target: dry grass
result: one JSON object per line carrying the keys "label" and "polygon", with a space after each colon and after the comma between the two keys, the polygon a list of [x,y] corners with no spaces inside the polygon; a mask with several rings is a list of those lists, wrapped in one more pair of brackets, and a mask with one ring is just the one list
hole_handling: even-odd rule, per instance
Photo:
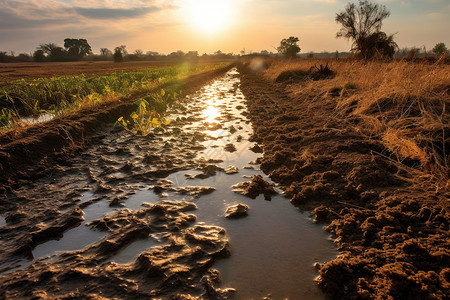
{"label": "dry grass", "polygon": [[445,185],[450,177],[450,115],[447,111],[450,101],[450,65],[413,63],[403,61],[385,62],[377,61],[364,63],[352,60],[272,60],[263,74],[274,82],[282,72],[296,70],[309,71],[312,67],[327,64],[336,73],[334,77],[314,81],[306,78],[286,82],[288,91],[304,99],[311,101],[334,101],[336,109],[334,115],[346,122],[360,132],[370,137],[382,140],[389,152],[389,156],[408,167],[412,166],[416,169],[433,175]]}

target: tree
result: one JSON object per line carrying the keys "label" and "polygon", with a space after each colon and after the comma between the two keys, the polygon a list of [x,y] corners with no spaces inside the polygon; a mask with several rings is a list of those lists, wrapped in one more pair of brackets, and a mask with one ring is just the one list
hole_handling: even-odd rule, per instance
{"label": "tree", "polygon": [[398,47],[396,43],[395,43],[393,39],[393,35],[386,35],[386,33],[379,31],[381,32],[376,32],[361,40],[361,45],[362,47],[360,51],[361,55],[365,58],[380,57],[385,57],[392,58],[394,55]]}
{"label": "tree", "polygon": [[100,51],[101,55],[107,57],[108,57],[112,56],[112,52],[107,48],[101,48]]}
{"label": "tree", "polygon": [[126,50],[126,46],[124,45],[122,45],[117,47],[116,46],[115,51],[116,49],[120,49],[120,50],[123,55],[124,56],[128,55],[128,51]]}
{"label": "tree", "polygon": [[301,49],[298,45],[299,39],[300,38],[292,36],[287,39],[282,39],[278,48],[277,46],[277,51],[285,56],[289,58],[293,58],[296,57],[297,53],[299,53]]}
{"label": "tree", "polygon": [[445,44],[446,43],[440,42],[442,43],[437,43],[432,50],[432,52],[436,54],[439,58],[444,52],[448,51],[448,49]]}
{"label": "tree", "polygon": [[67,50],[70,56],[74,57],[81,58],[92,52],[91,46],[88,43],[86,39],[77,39],[68,38],[64,39],[64,46]]}
{"label": "tree", "polygon": [[54,43],[48,43],[46,44],[40,44],[38,48],[37,46],[37,50],[41,50],[48,56],[52,56],[50,55],[56,51],[54,50],[61,47],[58,46]]}
{"label": "tree", "polygon": [[[366,0],[359,0],[357,5],[354,3],[349,3],[342,12],[336,14],[335,22],[342,25],[341,30],[337,33],[337,37],[344,37],[353,41],[352,50],[358,52],[366,59],[371,58],[374,53],[380,52],[380,49],[375,49],[375,52],[367,47],[388,46],[396,45],[393,41],[393,35],[389,36],[381,32],[382,21],[386,18],[390,16],[390,13],[384,5],[380,5]],[[381,50],[381,52],[391,52],[385,50]]]}
{"label": "tree", "polygon": [[46,60],[46,58],[44,54],[44,51],[40,49],[39,49],[35,51],[33,55],[33,58],[35,62],[42,62]]}
{"label": "tree", "polygon": [[189,60],[196,61],[198,58],[198,51],[188,51],[188,53],[186,53],[185,58]]}
{"label": "tree", "polygon": [[38,48],[37,46],[37,50],[41,50],[48,56],[51,61],[62,61],[66,59],[67,53],[63,48],[58,46],[54,43],[49,43],[45,44],[41,44]]}
{"label": "tree", "polygon": [[114,62],[123,62],[123,53],[122,53],[125,46],[118,46],[120,47],[116,47],[114,52],[113,57]]}
{"label": "tree", "polygon": [[139,57],[143,56],[144,54],[144,53],[141,49],[137,49],[134,51],[134,55],[138,56]]}

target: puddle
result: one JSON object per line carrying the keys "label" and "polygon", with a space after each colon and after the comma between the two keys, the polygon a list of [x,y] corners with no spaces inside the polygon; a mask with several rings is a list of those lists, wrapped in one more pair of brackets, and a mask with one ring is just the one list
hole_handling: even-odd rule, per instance
{"label": "puddle", "polygon": [[0,216],[0,227],[6,226],[6,219],[2,216]]}
{"label": "puddle", "polygon": [[21,118],[21,121],[26,122],[30,124],[35,124],[43,122],[52,120],[54,117],[53,115],[47,114],[43,114],[36,118],[30,117],[25,117]]}
{"label": "puddle", "polygon": [[163,245],[158,241],[150,236],[149,238],[145,239],[141,239],[134,242],[129,245],[124,249],[122,249],[119,253],[112,257],[110,261],[119,264],[128,264],[133,263],[140,253],[144,252],[153,247]]}
{"label": "puddle", "polygon": [[139,191],[133,195],[128,198],[124,203],[125,207],[131,210],[137,210],[141,208],[142,208],[142,203],[147,202],[145,203],[150,203],[154,204],[160,201],[160,197],[151,191]]}
{"label": "puddle", "polygon": [[[89,205],[83,209],[84,215],[83,214],[84,220],[79,226],[65,232],[62,238],[58,240],[51,240],[45,243],[39,245],[32,251],[34,260],[62,252],[79,250],[104,238],[107,234],[107,232],[98,231],[87,226],[86,224],[92,221],[102,217],[108,213],[114,211],[105,200],[100,200]],[[81,199],[81,203],[91,200],[95,196],[91,191],[84,193]]]}

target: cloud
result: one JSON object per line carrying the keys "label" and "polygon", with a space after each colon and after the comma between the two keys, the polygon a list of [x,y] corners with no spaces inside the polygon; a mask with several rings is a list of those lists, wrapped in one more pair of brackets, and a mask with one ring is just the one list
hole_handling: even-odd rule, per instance
{"label": "cloud", "polygon": [[156,12],[161,10],[161,8],[153,6],[148,7],[123,8],[91,8],[75,7],[74,10],[80,15],[84,17],[95,19],[116,19],[133,18],[140,17],[152,12]]}

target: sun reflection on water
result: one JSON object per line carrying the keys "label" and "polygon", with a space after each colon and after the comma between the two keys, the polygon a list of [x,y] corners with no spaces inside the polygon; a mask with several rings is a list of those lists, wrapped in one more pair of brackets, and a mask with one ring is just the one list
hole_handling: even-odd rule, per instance
{"label": "sun reflection on water", "polygon": [[220,113],[217,107],[213,105],[210,105],[203,111],[202,116],[207,123],[217,123],[217,119],[220,115]]}
{"label": "sun reflection on water", "polygon": [[221,114],[217,105],[216,96],[212,95],[210,96],[213,96],[204,102],[208,106],[203,110],[202,115],[202,117],[206,123],[218,123],[218,118]]}

